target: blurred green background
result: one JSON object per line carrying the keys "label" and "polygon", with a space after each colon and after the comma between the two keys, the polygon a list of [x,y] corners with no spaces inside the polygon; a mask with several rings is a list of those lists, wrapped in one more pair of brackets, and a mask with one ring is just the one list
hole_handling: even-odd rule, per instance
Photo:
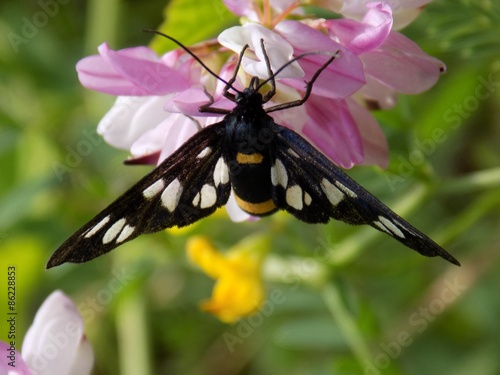
{"label": "blurred green background", "polygon": [[[127,152],[113,149],[95,135],[96,124],[113,102],[113,98],[88,91],[79,85],[74,66],[80,58],[96,52],[96,47],[105,40],[115,49],[151,43],[151,35],[140,31],[144,28],[157,28],[164,20],[165,1],[60,1],[57,10],[18,44],[12,42],[12,33],[22,36],[33,17],[43,10],[39,1],[3,1],[0,5],[0,263],[1,340],[6,340],[5,321],[7,265],[17,266],[18,349],[40,303],[55,289],[61,289],[75,301],[84,316],[87,335],[95,350],[94,374],[275,374],[500,374],[499,269],[500,209],[500,4],[495,1],[437,1],[429,5],[417,20],[403,31],[430,54],[446,62],[449,70],[432,90],[417,96],[401,96],[397,107],[389,111],[376,113],[390,144],[391,164],[387,172],[371,167],[357,167],[348,172],[360,183],[443,246],[463,263],[459,269],[438,258],[424,258],[370,228],[352,228],[337,222],[317,226],[304,224],[283,213],[256,222],[235,224],[222,215],[206,219],[185,231],[140,237],[108,255],[82,265],[64,265],[46,272],[44,266],[50,254],[71,234],[151,169],[123,165]],[[230,326],[199,310],[198,303],[209,297],[214,282],[186,261],[185,240],[195,234],[206,234],[223,250],[254,232],[272,237],[272,251],[265,268],[266,290],[285,293],[271,310]],[[187,44],[211,37],[237,21],[217,0],[202,2],[184,0],[171,3],[165,30]],[[228,346],[228,338],[239,339]],[[436,137],[435,128],[443,131]]]}

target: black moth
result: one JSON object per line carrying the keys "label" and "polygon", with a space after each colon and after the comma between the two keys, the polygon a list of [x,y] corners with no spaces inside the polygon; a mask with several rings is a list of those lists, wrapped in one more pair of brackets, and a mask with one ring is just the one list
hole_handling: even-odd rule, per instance
{"label": "black moth", "polygon": [[[264,216],[283,209],[306,223],[326,223],[332,218],[356,225],[366,224],[391,236],[408,247],[428,257],[439,256],[456,265],[460,265],[456,259],[424,234],[405,221],[344,173],[296,132],[275,123],[267,113],[301,105],[309,98],[313,84],[320,74],[337,57],[333,54],[307,83],[303,99],[267,108],[262,107],[275,95],[275,77],[288,65],[304,56],[297,56],[273,74],[262,40],[261,44],[270,78],[260,83],[257,77],[252,78],[248,87],[241,92],[232,87],[247,45],[240,54],[233,78],[226,82],[208,69],[193,53],[172,38],[164,35],[178,44],[199,61],[204,68],[226,84],[223,95],[237,104],[231,111],[211,107],[212,102],[200,107],[200,111],[226,115],[222,121],[200,130],[167,159],[63,243],[50,258],[47,269],[67,262],[85,262],[108,252],[142,234],[155,232],[174,226],[183,227],[208,216],[226,203],[232,190],[240,208],[253,215]],[[258,92],[268,82],[272,88],[264,96]]]}

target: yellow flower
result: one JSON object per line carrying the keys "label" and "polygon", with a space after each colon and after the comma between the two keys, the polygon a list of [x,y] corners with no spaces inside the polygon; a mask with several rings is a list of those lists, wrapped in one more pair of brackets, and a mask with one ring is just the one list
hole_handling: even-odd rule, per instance
{"label": "yellow flower", "polygon": [[249,315],[257,311],[264,301],[264,288],[261,277],[261,267],[263,259],[269,248],[269,238],[262,236],[251,236],[241,241],[225,254],[220,253],[204,236],[191,237],[187,244],[188,255],[191,261],[197,265],[208,275],[217,280],[210,300],[202,302],[201,307],[204,311],[210,312],[226,323],[232,323],[244,316]]}

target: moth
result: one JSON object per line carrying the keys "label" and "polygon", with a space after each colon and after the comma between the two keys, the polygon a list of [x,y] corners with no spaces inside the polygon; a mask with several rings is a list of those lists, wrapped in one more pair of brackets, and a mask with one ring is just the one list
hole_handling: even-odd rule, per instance
{"label": "moth", "polygon": [[[213,100],[200,107],[199,111],[225,115],[223,120],[200,130],[163,162],[64,242],[54,253],[48,262],[47,269],[68,262],[85,262],[104,254],[142,234],[155,232],[174,226],[183,227],[210,215],[218,208],[225,205],[232,191],[239,207],[251,215],[266,216],[283,209],[305,223],[327,223],[331,218],[355,225],[367,224],[425,256],[439,256],[456,265],[460,265],[456,259],[427,236],[404,220],[343,172],[299,134],[275,122],[268,113],[302,105],[309,98],[314,83],[325,68],[335,60],[338,54],[332,54],[305,86],[305,93],[302,99],[265,108],[265,104],[276,94],[276,76],[287,66],[308,54],[299,55],[273,73],[262,39],[261,44],[269,77],[261,82],[258,77],[251,78],[249,86],[240,92],[233,85],[247,46],[240,53],[233,77],[228,81],[222,80],[188,49],[171,37],[163,35],[180,45],[210,73],[226,84],[222,94],[236,104],[232,110],[212,108]],[[263,95],[258,91],[267,83],[271,89]]]}

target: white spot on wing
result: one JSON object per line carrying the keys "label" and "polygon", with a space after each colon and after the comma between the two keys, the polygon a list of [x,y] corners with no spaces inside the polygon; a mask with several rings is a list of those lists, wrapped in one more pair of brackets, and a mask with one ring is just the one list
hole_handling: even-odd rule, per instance
{"label": "white spot on wing", "polygon": [[280,185],[286,188],[288,184],[288,176],[285,168],[281,160],[277,159],[276,160],[275,164],[271,167],[271,180],[273,185],[275,186]]}
{"label": "white spot on wing", "polygon": [[194,207],[198,206],[198,205],[200,201],[200,193],[198,192],[193,199],[192,203]]}
{"label": "white spot on wing", "polygon": [[383,225],[393,234],[401,238],[405,238],[404,234],[403,233],[393,222],[386,218],[382,216],[379,216],[378,218]]}
{"label": "white spot on wing", "polygon": [[153,197],[163,190],[165,186],[165,183],[163,179],[159,179],[154,183],[144,190],[142,194],[143,194],[144,198],[149,199]]}
{"label": "white spot on wing", "polygon": [[85,238],[89,238],[91,237],[99,231],[104,225],[108,223],[110,219],[110,215],[108,215],[97,224],[89,231],[86,232],[84,236]]}
{"label": "white spot on wing", "polygon": [[312,199],[310,195],[306,192],[304,192],[304,200],[305,204],[309,206],[312,202]]}
{"label": "white spot on wing", "polygon": [[181,183],[178,179],[174,179],[165,189],[161,195],[162,205],[166,208],[171,212],[173,212],[177,206],[178,203],[183,190]]}
{"label": "white spot on wing", "polygon": [[321,187],[327,198],[333,206],[337,205],[343,200],[344,196],[343,192],[341,191],[331,183],[331,182],[324,178],[321,183]]}
{"label": "white spot on wing", "polygon": [[296,158],[300,158],[299,155],[292,149],[290,148],[287,150],[290,155]]}
{"label": "white spot on wing", "polygon": [[103,244],[106,244],[110,242],[116,238],[122,229],[126,222],[126,218],[122,218],[114,223],[106,232],[102,240]]}
{"label": "white spot on wing", "polygon": [[210,147],[207,147],[203,149],[197,156],[198,159],[201,159],[209,155],[211,152],[212,151]]}
{"label": "white spot on wing", "polygon": [[275,165],[272,165],[271,168],[271,181],[273,186],[277,186],[278,182],[277,177],[277,173]]}
{"label": "white spot on wing", "polygon": [[300,186],[298,185],[293,185],[286,190],[286,201],[288,205],[300,211],[303,207],[302,194],[302,190]]}
{"label": "white spot on wing", "polygon": [[204,184],[200,192],[201,193],[201,197],[200,208],[207,208],[212,206],[216,203],[217,199],[217,196],[215,188],[211,185],[207,184]]}
{"label": "white spot on wing", "polygon": [[372,223],[382,230],[387,233],[391,235],[392,235],[390,231],[379,221],[375,221]]}
{"label": "white spot on wing", "polygon": [[344,185],[338,181],[335,181],[335,183],[339,189],[340,189],[349,196],[353,198],[357,198],[357,194],[355,193]]}
{"label": "white spot on wing", "polygon": [[131,226],[127,224],[127,226],[126,224],[118,237],[116,241],[116,243],[119,243],[124,241],[134,232],[135,228],[136,227]]}
{"label": "white spot on wing", "polygon": [[215,186],[218,187],[220,183],[221,184],[225,184],[229,182],[229,171],[228,167],[223,158],[224,157],[220,157],[216,164],[214,171],[213,177]]}

